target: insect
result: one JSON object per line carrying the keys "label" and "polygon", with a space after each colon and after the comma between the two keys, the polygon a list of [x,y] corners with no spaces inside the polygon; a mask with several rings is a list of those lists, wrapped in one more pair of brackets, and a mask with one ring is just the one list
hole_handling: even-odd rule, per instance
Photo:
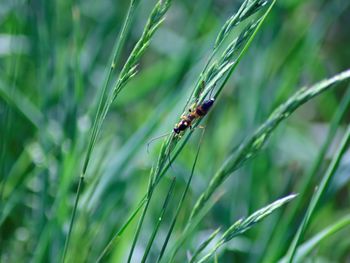
{"label": "insect", "polygon": [[211,99],[205,100],[202,104],[198,105],[194,110],[189,109],[189,114],[181,116],[181,121],[175,125],[174,129],[173,130],[175,134],[179,134],[183,131],[184,131],[189,127],[191,130],[192,126],[192,122],[197,119],[204,117],[210,109],[214,103],[215,99],[213,98],[209,98]]}
{"label": "insect", "polygon": [[[172,132],[173,132],[175,136],[180,136],[180,133],[184,131],[188,128],[192,129],[192,124],[194,120],[199,119],[205,116],[213,105],[215,100],[211,95],[211,94],[213,90],[212,88],[210,95],[211,98],[204,101],[200,104],[189,109],[189,113],[186,115],[181,116],[181,121],[175,125]],[[167,133],[165,134],[154,138],[147,143],[147,153],[149,150],[149,145],[154,141],[169,135],[171,133]],[[204,82],[202,82],[201,85],[202,86],[201,90],[205,89],[204,88]]]}

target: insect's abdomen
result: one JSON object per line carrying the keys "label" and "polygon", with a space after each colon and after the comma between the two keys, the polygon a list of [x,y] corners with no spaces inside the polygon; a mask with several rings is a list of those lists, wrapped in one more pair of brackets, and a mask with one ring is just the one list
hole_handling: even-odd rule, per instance
{"label": "insect's abdomen", "polygon": [[196,114],[200,116],[201,117],[206,115],[209,110],[212,106],[214,102],[214,99],[213,98],[205,101],[200,105],[196,108]]}

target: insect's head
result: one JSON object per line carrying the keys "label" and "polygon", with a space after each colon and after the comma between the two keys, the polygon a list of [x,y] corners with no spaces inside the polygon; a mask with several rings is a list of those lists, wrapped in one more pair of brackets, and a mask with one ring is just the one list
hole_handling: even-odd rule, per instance
{"label": "insect's head", "polygon": [[175,134],[179,134],[180,132],[180,131],[179,127],[175,127],[173,130]]}

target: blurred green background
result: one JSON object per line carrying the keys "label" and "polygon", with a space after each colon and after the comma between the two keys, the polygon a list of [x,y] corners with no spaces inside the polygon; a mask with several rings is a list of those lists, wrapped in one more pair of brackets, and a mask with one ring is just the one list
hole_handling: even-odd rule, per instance
{"label": "blurred green background", "polygon": [[[109,57],[127,11],[129,2],[125,0],[78,1],[28,0],[1,0],[0,8],[0,262],[59,262],[67,233],[78,180]],[[147,141],[171,130],[177,121],[195,82],[204,65],[217,33],[225,22],[239,7],[242,1],[214,0],[173,0],[165,21],[155,35],[141,61],[138,74],[127,86],[114,103],[105,121],[89,166],[68,253],[68,262],[94,262],[113,235],[121,226],[146,192],[149,172],[158,157],[160,141],[150,146],[150,154],[146,150]],[[180,232],[196,200],[232,149],[266,120],[272,110],[302,86],[307,85],[346,69],[350,60],[350,2],[342,0],[327,1],[315,0],[281,0],[276,3],[238,67],[203,123],[206,128],[193,181],[173,234],[173,241]],[[255,159],[230,176],[218,193],[221,197],[214,205],[178,255],[177,262],[186,262],[186,254],[194,250],[210,232],[220,226],[225,229],[238,219],[287,194],[300,192],[326,138],[331,122],[343,98],[347,98],[345,84],[306,103],[277,129],[266,146]],[[228,243],[218,254],[219,262],[275,262],[284,255],[297,229],[314,190],[330,161],[349,120],[349,114],[345,114],[337,128],[335,137],[315,176],[303,194],[298,197],[301,207],[291,217],[294,201],[245,234]],[[199,128],[159,186],[151,203],[133,259],[138,263],[155,224],[172,176],[176,176],[175,196],[168,210],[174,211],[191,170],[201,134]],[[325,197],[303,240],[307,240],[350,212],[350,157],[345,155]],[[350,262],[350,228],[345,228],[315,247],[305,261],[322,262]],[[155,1],[143,0],[137,9],[121,58],[123,64],[140,35]],[[134,220],[103,262],[124,262],[134,235],[137,220]],[[172,217],[167,215],[152,248],[148,262],[155,262]]]}

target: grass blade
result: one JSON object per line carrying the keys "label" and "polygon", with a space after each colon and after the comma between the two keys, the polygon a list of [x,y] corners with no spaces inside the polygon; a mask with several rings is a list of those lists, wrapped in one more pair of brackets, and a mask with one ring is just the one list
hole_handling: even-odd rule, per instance
{"label": "grass blade", "polygon": [[[227,72],[231,74],[245,51],[246,51],[257,31],[266,17],[272,6],[275,1],[273,1],[269,9],[263,14],[262,19],[258,19],[246,27],[237,39],[233,40],[226,50],[223,53],[221,58],[217,61],[207,71],[207,66],[205,67],[203,72],[199,75],[201,80],[205,74],[204,82],[209,82],[206,88],[202,93],[197,91],[201,88],[198,82],[194,89],[192,101],[196,101],[197,102],[203,100],[205,96],[216,83],[220,79],[224,77]],[[134,239],[131,248],[129,255],[128,262],[130,262],[140,231],[144,219],[153,194],[153,191],[166,172],[169,167],[167,164],[168,156],[175,147],[180,138],[171,135],[165,139],[162,145],[155,168],[151,171],[150,176],[151,183],[149,186],[144,209],[138,224]],[[174,156],[177,156],[185,144],[184,142],[178,149]],[[186,137],[186,141],[188,140],[194,130],[193,128]],[[133,65],[132,59],[131,61],[125,64]],[[199,121],[192,126],[195,128],[199,123]],[[122,76],[128,70],[122,70]],[[131,66],[132,70],[134,70],[136,66]],[[222,88],[217,92],[217,96],[222,89]],[[237,54],[238,52],[238,59],[235,61]],[[118,93],[118,87],[114,90]],[[129,75],[133,75],[132,71]],[[228,75],[225,80],[227,82]],[[187,100],[191,102],[191,99]]]}
{"label": "grass blade", "polygon": [[[302,261],[316,246],[327,238],[344,228],[349,226],[350,224],[350,215],[348,215],[343,218],[325,229],[301,245],[300,245],[296,251],[294,259],[295,262],[302,262]],[[279,261],[279,263],[285,263],[287,259],[284,258]]]}
{"label": "grass blade", "polygon": [[182,232],[179,238],[177,239],[170,252],[170,256],[167,257],[165,262],[175,262],[174,258],[179,250],[184,247],[184,244],[187,239],[193,234],[196,229],[196,226],[202,221],[205,216],[213,207],[224,194],[224,192],[219,192],[218,194],[214,195],[214,196],[213,200],[212,200],[205,205],[205,206],[200,212],[193,220],[193,224],[189,225],[186,225],[185,229]]}
{"label": "grass blade", "polygon": [[195,262],[195,261],[197,257],[210,243],[218,234],[220,230],[220,228],[218,228],[203,242],[202,243],[195,252],[194,252],[190,261],[190,263]]}
{"label": "grass blade", "polygon": [[350,141],[350,125],[349,125],[339,148],[336,153],[325,175],[322,179],[319,186],[314,194],[301,224],[291,244],[287,253],[286,260],[288,262],[293,262],[294,257],[295,255],[296,249],[309,223],[312,218],[322,196],[328,188],[329,183],[333,177],[334,174],[347,148]]}
{"label": "grass blade", "polygon": [[297,92],[288,100],[273,112],[265,123],[261,125],[251,137],[243,143],[237,151],[230,155],[220,169],[214,176],[210,182],[208,187],[200,197],[196,203],[190,217],[189,223],[194,216],[200,211],[203,206],[216,190],[226,179],[231,173],[239,168],[248,160],[256,156],[256,155],[262,148],[267,141],[269,137],[282,121],[288,117],[299,107],[314,97],[327,90],[335,84],[350,78],[350,69],[334,76],[333,77],[319,82],[310,87],[304,87]]}
{"label": "grass blade", "polygon": [[197,162],[204,135],[204,131],[203,131],[200,139],[195,158],[190,175],[187,182],[186,187],[182,195],[179,203],[173,218],[171,224],[164,242],[162,248],[158,257],[157,262],[160,262],[164,254],[166,248],[169,241],[174,228],[179,214],[186,196],[188,192],[194,173],[194,172]]}
{"label": "grass blade", "polygon": [[[294,204],[290,207],[290,211],[286,215],[285,219],[281,221],[278,227],[275,232],[277,236],[273,241],[273,247],[281,247],[280,243],[286,238],[282,235],[289,229],[291,224],[295,224],[298,214],[301,210],[306,205],[306,197],[310,198],[311,194],[313,193],[312,188],[312,182],[317,175],[322,165],[326,155],[330,147],[336,136],[337,131],[350,105],[350,87],[349,87],[337,110],[334,116],[331,121],[327,136],[317,156],[313,162],[310,169],[307,173],[302,181],[302,185],[297,187],[298,191],[303,198],[297,199]],[[268,254],[266,261],[268,262],[278,256],[269,256]],[[277,254],[277,251],[271,250]]]}
{"label": "grass blade", "polygon": [[214,246],[212,250],[198,261],[196,261],[201,263],[206,262],[216,253],[217,249],[221,247],[224,244],[229,241],[236,236],[242,234],[248,230],[254,225],[262,220],[276,210],[282,206],[296,197],[296,194],[291,195],[287,196],[278,200],[263,208],[255,212],[246,219],[241,219],[237,221],[224,233],[220,239]]}
{"label": "grass blade", "polygon": [[176,180],[176,178],[174,177],[171,184],[167,195],[163,205],[161,213],[158,219],[157,223],[153,232],[149,240],[141,262],[146,262],[146,260],[152,245],[156,235],[159,229],[161,223],[163,219],[164,214],[168,205],[173,192]]}
{"label": "grass blade", "polygon": [[92,152],[100,129],[105,115],[107,113],[110,106],[106,103],[108,100],[108,88],[110,80],[114,71],[116,67],[116,64],[119,58],[122,47],[123,48],[129,27],[134,11],[139,0],[131,0],[129,8],[119,36],[116,41],[116,42],[109,69],[104,82],[98,106],[87,149],[82,169],[81,175],[80,175],[77,189],[76,194],[74,206],[72,212],[69,228],[65,242],[62,257],[62,262],[65,262],[65,259],[69,245],[71,235],[75,219],[77,209],[80,197],[81,189]]}
{"label": "grass blade", "polygon": [[126,222],[122,227],[112,238],[99,256],[96,262],[101,262],[101,261],[105,255],[106,256],[108,252],[115,243],[120,236],[121,236],[124,231],[132,221],[138,213],[142,207],[146,199],[143,199],[136,209],[133,212],[129,217]]}

